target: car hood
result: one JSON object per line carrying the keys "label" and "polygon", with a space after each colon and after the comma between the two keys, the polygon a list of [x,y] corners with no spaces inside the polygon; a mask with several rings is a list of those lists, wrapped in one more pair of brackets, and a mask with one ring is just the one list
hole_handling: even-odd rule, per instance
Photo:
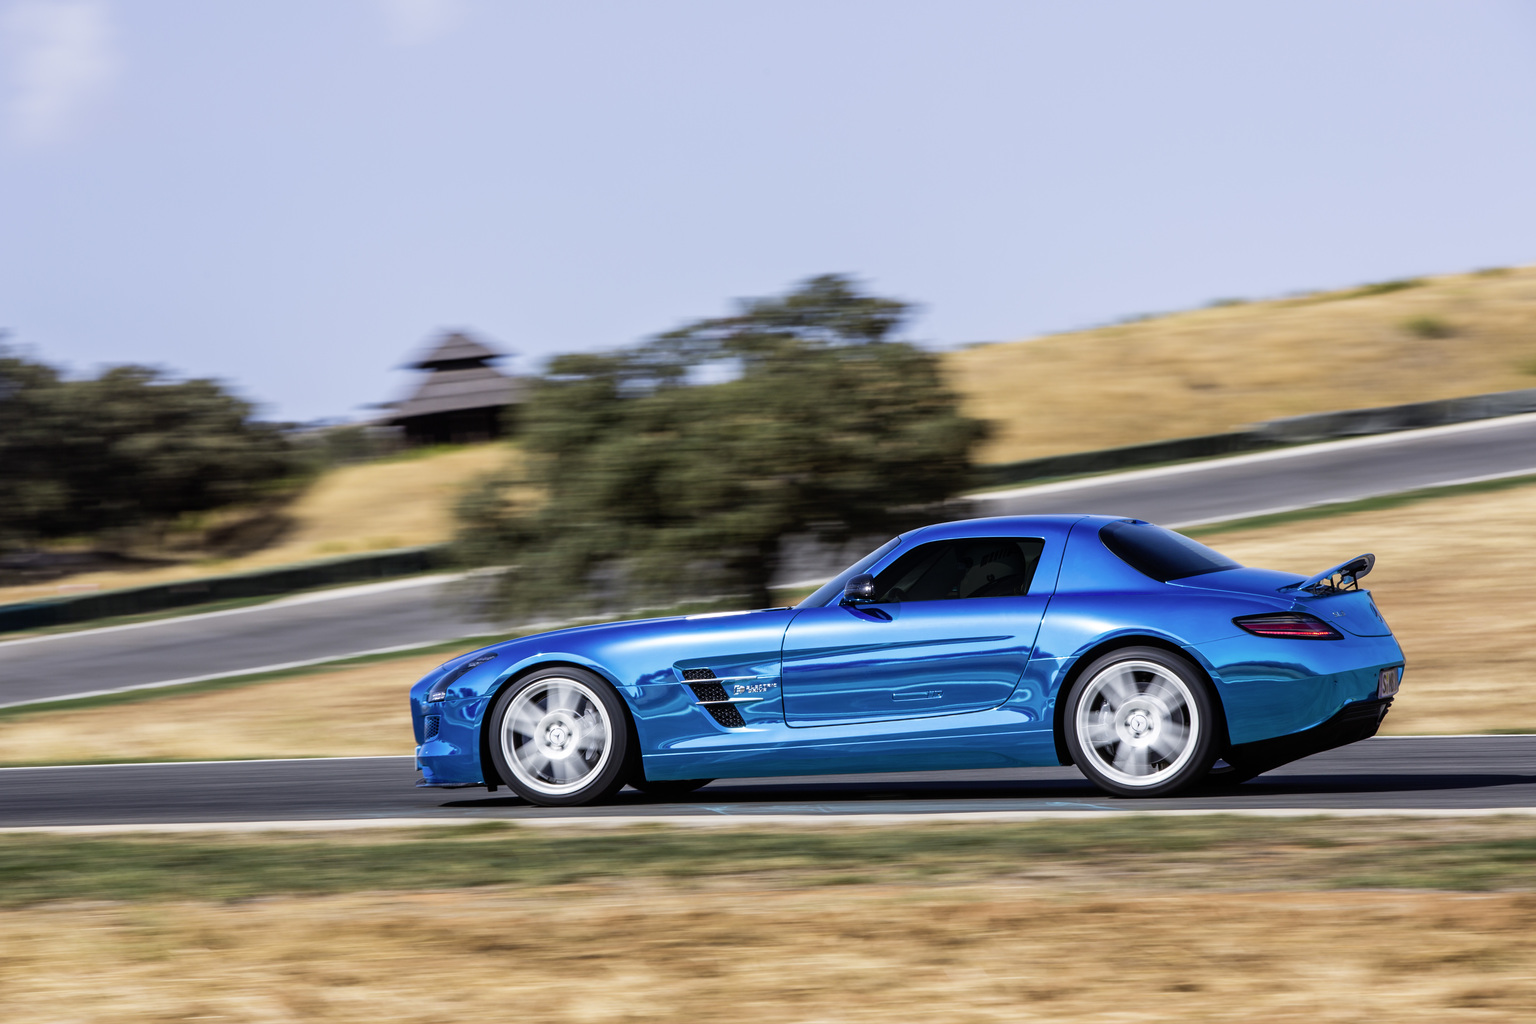
{"label": "car hood", "polygon": [[628,633],[645,633],[663,625],[674,624],[742,621],[748,617],[791,610],[787,608],[770,608],[742,611],[718,612],[636,619],[629,619],[559,628],[509,639],[487,648],[498,650],[516,645],[531,645],[543,647],[559,646],[571,639],[585,639],[597,635],[612,636]]}

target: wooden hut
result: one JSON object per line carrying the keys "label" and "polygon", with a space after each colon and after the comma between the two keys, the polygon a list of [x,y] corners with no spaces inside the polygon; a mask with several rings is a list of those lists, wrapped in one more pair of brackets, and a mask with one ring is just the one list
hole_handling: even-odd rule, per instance
{"label": "wooden hut", "polygon": [[477,442],[498,438],[511,431],[511,413],[522,397],[520,382],[489,364],[506,357],[463,332],[445,332],[425,355],[407,365],[427,374],[410,397],[396,403],[384,422],[402,426],[407,444],[416,445]]}

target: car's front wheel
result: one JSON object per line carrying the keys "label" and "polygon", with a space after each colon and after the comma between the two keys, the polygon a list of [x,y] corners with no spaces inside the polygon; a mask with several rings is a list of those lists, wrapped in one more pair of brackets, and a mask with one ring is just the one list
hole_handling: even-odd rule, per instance
{"label": "car's front wheel", "polygon": [[1078,676],[1067,697],[1065,739],[1076,766],[1099,788],[1119,796],[1167,796],[1186,789],[1204,780],[1214,759],[1213,736],[1217,733],[1214,704],[1196,668],[1185,659],[1161,648],[1124,648],[1099,657]]}
{"label": "car's front wheel", "polygon": [[628,750],[628,731],[623,702],[611,685],[592,673],[577,668],[557,667],[535,671],[510,685],[497,700],[489,719],[493,729],[490,745],[493,760],[500,776],[521,798],[540,806],[566,806],[584,804],[608,797],[624,785]]}

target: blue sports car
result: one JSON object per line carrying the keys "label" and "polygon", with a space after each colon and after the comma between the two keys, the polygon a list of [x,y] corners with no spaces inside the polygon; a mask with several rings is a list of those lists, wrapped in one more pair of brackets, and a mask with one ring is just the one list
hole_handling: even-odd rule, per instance
{"label": "blue sports car", "polygon": [[977,519],[914,529],[879,547],[793,607],[580,626],[505,641],[453,659],[418,681],[410,693],[422,786],[506,786],[532,804],[569,805],[601,800],[627,784],[657,796],[683,794],[716,778],[1075,764],[1097,787],[1119,796],[1164,796],[1197,786],[1239,782],[1285,762],[1374,735],[1401,682],[1403,654],[1368,592],[1358,588],[1375,559],[1365,554],[1312,577],[1240,566],[1204,545],[1142,520],[1064,515]]}

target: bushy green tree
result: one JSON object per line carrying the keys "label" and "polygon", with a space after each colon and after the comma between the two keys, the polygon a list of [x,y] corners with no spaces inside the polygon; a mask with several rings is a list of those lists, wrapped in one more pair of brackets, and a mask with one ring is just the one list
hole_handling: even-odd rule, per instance
{"label": "bushy green tree", "polygon": [[66,380],[50,367],[0,349],[0,543],[26,543],[42,538],[87,534],[171,519],[185,512],[206,510],[249,499],[291,470],[290,446],[276,426],[254,421],[252,407],[210,380],[173,381],[157,370],[139,366],[116,366],[89,380]]}
{"label": "bushy green tree", "polygon": [[804,534],[834,540],[898,529],[918,508],[951,497],[967,482],[970,452],[983,435],[983,423],[960,416],[933,354],[890,338],[911,311],[905,303],[862,294],[847,277],[813,277],[783,297],[743,302],[734,316],[695,322],[635,348],[610,354],[564,356],[553,361],[523,411],[524,476],[492,481],[462,505],[461,544],[471,557],[513,565],[508,594],[520,612],[548,612],[657,603],[706,594],[739,593],[765,605],[783,537]]}
{"label": "bushy green tree", "polygon": [[68,512],[69,488],[58,468],[60,435],[68,429],[59,376],[53,368],[17,357],[0,348],[0,550],[37,533],[36,527]]}

